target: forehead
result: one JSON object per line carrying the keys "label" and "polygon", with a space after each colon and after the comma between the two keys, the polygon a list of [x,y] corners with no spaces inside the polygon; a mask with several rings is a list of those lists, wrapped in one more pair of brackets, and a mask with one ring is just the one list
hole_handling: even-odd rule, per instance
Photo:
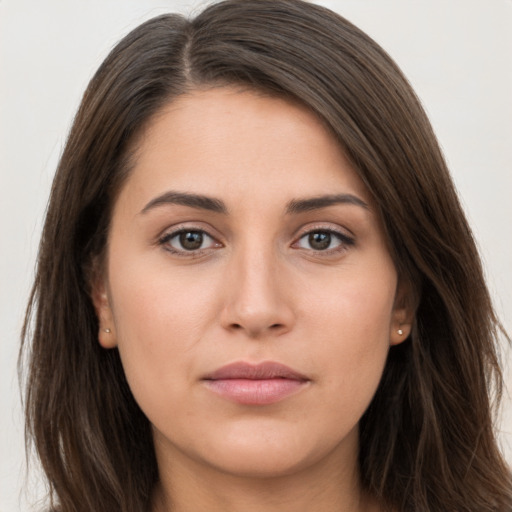
{"label": "forehead", "polygon": [[151,121],[140,138],[135,152],[135,166],[125,188],[135,190],[148,198],[169,188],[188,192],[221,195],[234,202],[242,196],[256,197],[263,195],[270,196],[272,191],[279,191],[278,197],[285,201],[295,197],[346,192],[356,193],[369,202],[368,193],[347,159],[339,143],[322,122],[308,108],[286,99],[266,96],[252,91],[224,87],[189,93],[179,97],[164,107]]}

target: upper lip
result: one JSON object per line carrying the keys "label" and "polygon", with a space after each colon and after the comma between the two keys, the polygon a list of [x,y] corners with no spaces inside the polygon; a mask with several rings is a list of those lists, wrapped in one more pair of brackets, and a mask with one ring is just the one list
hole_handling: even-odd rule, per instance
{"label": "upper lip", "polygon": [[253,364],[246,362],[235,362],[222,367],[205,376],[204,380],[244,379],[257,380],[273,379],[278,378],[306,381],[309,380],[306,376],[294,370],[287,366],[277,362],[268,361],[257,364]]}

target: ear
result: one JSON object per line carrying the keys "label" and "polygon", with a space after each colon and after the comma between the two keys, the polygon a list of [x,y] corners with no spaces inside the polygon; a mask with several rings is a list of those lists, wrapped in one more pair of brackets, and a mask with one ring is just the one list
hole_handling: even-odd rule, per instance
{"label": "ear", "polygon": [[92,284],[91,291],[91,298],[97,315],[99,327],[98,340],[101,346],[106,349],[110,349],[117,346],[116,332],[112,310],[110,304],[108,289],[105,278],[101,277],[97,277]]}
{"label": "ear", "polygon": [[417,307],[417,300],[411,282],[399,281],[397,288],[391,322],[390,329],[390,345],[398,345],[407,339],[410,335]]}

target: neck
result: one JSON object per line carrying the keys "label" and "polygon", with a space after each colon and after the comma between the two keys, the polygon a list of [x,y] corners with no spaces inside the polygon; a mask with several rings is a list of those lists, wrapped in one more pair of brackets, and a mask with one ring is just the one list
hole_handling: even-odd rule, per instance
{"label": "neck", "polygon": [[361,492],[357,467],[357,456],[353,457],[348,464],[340,464],[339,457],[331,457],[307,468],[284,475],[260,476],[247,476],[235,475],[220,471],[216,468],[206,467],[187,458],[182,459],[179,452],[173,454],[173,463],[165,465],[159,458],[160,481],[154,491],[152,512],[194,512],[198,510],[207,510],[213,512],[299,512],[376,512],[380,510],[374,501]]}

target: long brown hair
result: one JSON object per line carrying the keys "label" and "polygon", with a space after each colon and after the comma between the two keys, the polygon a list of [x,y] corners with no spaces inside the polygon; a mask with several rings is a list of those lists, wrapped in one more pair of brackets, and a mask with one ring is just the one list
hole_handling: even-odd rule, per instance
{"label": "long brown hair", "polygon": [[512,507],[512,477],[498,449],[493,430],[492,402],[499,402],[502,381],[497,354],[497,338],[500,328],[492,307],[475,244],[437,142],[420,103],[395,63],[375,42],[348,21],[325,8],[297,0],[230,0],[210,6],[191,21],[179,15],[164,15],[148,21],[131,32],[112,50],[89,84],[68,139],[54,181],[41,243],[36,276],[23,331],[24,349],[29,361],[26,388],[27,436],[33,442],[50,485],[51,509],[66,512],[139,512],[147,509],[158,474],[149,422],[138,407],[127,385],[117,350],[103,351],[97,340],[98,324],[89,294],[92,262],[104,255],[113,203],[132,165],[137,136],[160,107],[193,88],[238,84],[300,101],[322,119],[338,139],[377,204],[400,276],[411,281],[418,300],[414,330],[407,341],[391,349],[380,387],[360,423],[360,470],[363,487],[385,505],[400,511],[510,511]]}

